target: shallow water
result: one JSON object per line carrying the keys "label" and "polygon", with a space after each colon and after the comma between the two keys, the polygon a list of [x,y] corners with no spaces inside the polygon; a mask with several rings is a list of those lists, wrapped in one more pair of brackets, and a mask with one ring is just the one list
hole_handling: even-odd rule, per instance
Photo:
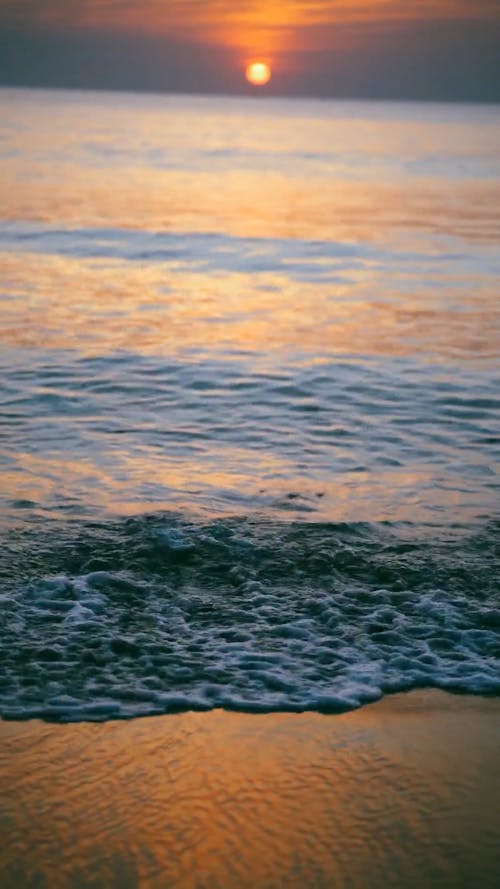
{"label": "shallow water", "polygon": [[239,889],[286,886],[294,889],[348,886],[357,889],[370,889],[495,887],[498,881],[498,738],[500,730],[500,701],[416,691],[332,718],[313,713],[252,715],[219,711],[106,723],[50,726],[39,722],[1,724],[0,754],[2,838],[0,865],[2,889],[104,886],[193,889],[199,885]]}
{"label": "shallow water", "polygon": [[16,717],[39,715],[59,719],[102,718],[211,706],[256,709],[347,709],[387,692],[422,684],[489,694],[500,691],[498,586],[499,324],[497,307],[500,110],[490,107],[169,97],[5,90],[0,91],[1,306],[3,611],[0,620],[3,667],[0,712]]}

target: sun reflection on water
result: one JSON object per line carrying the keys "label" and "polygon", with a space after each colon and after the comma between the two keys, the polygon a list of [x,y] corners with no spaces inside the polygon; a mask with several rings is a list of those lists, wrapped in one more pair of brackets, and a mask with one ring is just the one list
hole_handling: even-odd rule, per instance
{"label": "sun reflection on water", "polygon": [[90,497],[94,507],[134,511],[153,504],[187,506],[282,508],[290,491],[300,490],[303,512],[330,517],[394,518],[489,503],[496,491],[488,483],[491,461],[483,446],[494,419],[491,371],[498,345],[496,250],[497,240],[495,158],[498,124],[493,113],[470,108],[457,113],[362,104],[274,103],[165,98],[54,95],[2,94],[4,153],[0,195],[3,248],[1,260],[3,371],[9,382],[9,460],[3,480],[8,500],[82,504]]}

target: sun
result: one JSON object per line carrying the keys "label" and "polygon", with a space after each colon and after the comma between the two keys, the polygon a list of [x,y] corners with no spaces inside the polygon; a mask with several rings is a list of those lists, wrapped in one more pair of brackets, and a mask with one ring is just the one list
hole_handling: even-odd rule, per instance
{"label": "sun", "polygon": [[253,61],[246,66],[245,75],[248,82],[256,86],[262,86],[268,83],[271,78],[271,68],[266,62],[260,61]]}

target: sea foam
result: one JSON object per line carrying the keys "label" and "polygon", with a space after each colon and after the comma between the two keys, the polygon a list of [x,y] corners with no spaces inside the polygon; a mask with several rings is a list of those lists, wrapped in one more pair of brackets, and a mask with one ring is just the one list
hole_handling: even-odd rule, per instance
{"label": "sea foam", "polygon": [[207,525],[183,522],[172,516],[154,516],[119,523],[80,529],[78,539],[54,540],[45,551],[46,566],[61,570],[46,576],[12,580],[3,601],[0,712],[7,718],[40,717],[55,720],[95,720],[218,707],[259,712],[278,710],[336,712],[352,709],[388,693],[425,686],[479,694],[500,693],[500,613],[496,604],[494,528],[444,541],[405,539],[388,526],[283,523],[217,520]]}

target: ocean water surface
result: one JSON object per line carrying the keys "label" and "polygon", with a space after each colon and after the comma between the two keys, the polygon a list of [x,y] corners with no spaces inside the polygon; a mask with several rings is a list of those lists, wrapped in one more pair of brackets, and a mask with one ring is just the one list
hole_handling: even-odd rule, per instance
{"label": "ocean water surface", "polygon": [[488,107],[0,90],[1,497],[0,714],[9,718],[104,719],[192,709],[345,710],[392,692],[422,686],[486,694],[500,693],[499,512],[498,460],[500,449],[499,370],[500,108]]}

